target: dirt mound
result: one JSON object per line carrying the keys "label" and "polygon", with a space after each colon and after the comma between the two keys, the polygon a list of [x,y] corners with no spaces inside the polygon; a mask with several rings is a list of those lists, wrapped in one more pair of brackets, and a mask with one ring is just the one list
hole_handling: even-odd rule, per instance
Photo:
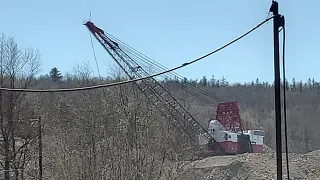
{"label": "dirt mound", "polygon": [[[206,158],[201,160],[175,163],[168,166],[164,173],[165,177],[162,179],[192,180],[196,179],[207,180],[219,179],[234,180],[253,180],[257,179],[268,180],[276,179],[276,158],[275,153],[264,153],[260,154],[257,153],[253,154],[247,154],[231,156],[219,156]],[[318,154],[289,154],[290,175],[290,179],[306,179],[315,180],[320,179],[320,153]],[[286,167],[284,162],[283,169],[284,178],[286,178]]]}
{"label": "dirt mound", "polygon": [[264,147],[264,153],[275,153],[275,151],[268,146],[266,145],[264,145],[263,149]]}
{"label": "dirt mound", "polygon": [[310,152],[309,151],[308,155],[320,155],[320,150],[315,150]]}

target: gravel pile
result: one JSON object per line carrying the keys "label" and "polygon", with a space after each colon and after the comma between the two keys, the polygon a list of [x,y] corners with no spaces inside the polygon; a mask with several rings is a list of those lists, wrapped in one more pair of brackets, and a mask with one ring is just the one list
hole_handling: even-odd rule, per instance
{"label": "gravel pile", "polygon": [[[195,161],[188,161],[168,164],[167,168],[163,171],[164,179],[191,180],[199,179],[204,180],[224,179],[227,180],[253,180],[257,179],[266,180],[271,180],[276,179],[276,156],[274,152],[267,152],[265,153],[254,153],[231,156],[218,156],[206,158]],[[290,175],[290,179],[316,180],[320,179],[320,151],[315,151],[307,154],[289,154]],[[284,179],[286,179],[286,165],[284,161],[283,168]],[[285,161],[285,155],[282,156]]]}

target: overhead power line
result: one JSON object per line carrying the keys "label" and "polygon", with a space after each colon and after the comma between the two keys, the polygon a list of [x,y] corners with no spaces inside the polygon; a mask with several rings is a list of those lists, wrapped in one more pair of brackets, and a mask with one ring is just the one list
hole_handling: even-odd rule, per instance
{"label": "overhead power line", "polygon": [[110,87],[125,84],[142,80],[155,77],[161,75],[171,72],[176,70],[190,65],[207,57],[213,54],[218,52],[236,42],[243,38],[270,20],[274,18],[274,16],[273,16],[266,19],[254,27],[237,38],[214,50],[200,57],[173,68],[157,73],[153,74],[152,75],[134,79],[118,82],[105,84],[90,86],[81,87],[77,88],[55,89],[20,89],[4,88],[0,88],[0,90],[6,91],[27,92],[35,92],[33,93],[40,92],[64,92],[79,91],[95,89],[102,88]]}
{"label": "overhead power line", "polygon": [[[185,92],[186,92],[192,95],[196,98],[200,99],[204,102],[210,105],[215,105],[220,102],[223,102],[228,101],[223,98],[213,93],[210,93],[204,90],[200,87],[197,85],[184,80],[184,77],[174,72],[170,72],[161,76],[173,78],[175,80],[180,80],[184,82],[182,83],[178,83],[177,85],[181,86]],[[141,53],[125,43],[110,34],[105,32],[105,33],[112,41],[117,42],[117,45],[123,50],[132,58],[134,58],[136,62],[140,62],[138,64],[145,67],[150,73],[148,74],[155,74],[153,73],[164,71],[169,69],[154,60],[153,60],[147,56]],[[152,67],[152,70],[149,69]]]}
{"label": "overhead power line", "polygon": [[[287,106],[286,93],[287,89],[286,82],[286,78],[285,61],[285,35],[285,27],[283,23],[283,29],[282,27],[283,35],[283,42],[282,53],[283,73],[283,105],[284,117],[285,135],[285,146],[286,162],[287,174],[287,178],[290,179],[290,175],[289,160],[288,153],[289,155],[288,148],[288,140],[287,123]],[[284,18],[283,19],[284,21]]]}
{"label": "overhead power line", "polygon": [[[169,69],[162,65],[148,57],[142,54],[128,45],[109,34],[107,35],[112,37],[110,38],[116,40],[119,46],[124,46],[120,49],[124,49],[125,48],[127,53],[141,61],[140,62],[139,64],[145,63],[143,64],[152,65],[154,68],[156,70],[149,74],[152,74],[156,72],[159,72],[164,71]],[[187,81],[185,81],[184,84],[180,84],[184,87],[184,90],[189,92],[190,93],[195,95],[193,96],[199,96],[192,92],[186,84],[187,85],[197,90],[196,92],[202,95],[207,96],[218,101],[225,101],[224,99],[216,95],[209,93],[196,85],[191,83]],[[172,77],[174,79],[179,79],[183,81],[184,81],[184,77],[174,72],[170,72],[166,74],[168,77]],[[214,102],[210,102],[209,104],[214,104]],[[200,97],[204,100],[205,99],[205,97]],[[209,101],[207,100],[205,100],[205,101]]]}

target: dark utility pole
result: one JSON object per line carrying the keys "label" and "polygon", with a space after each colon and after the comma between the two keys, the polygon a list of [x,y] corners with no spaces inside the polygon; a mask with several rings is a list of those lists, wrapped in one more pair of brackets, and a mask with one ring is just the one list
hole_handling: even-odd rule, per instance
{"label": "dark utility pole", "polygon": [[275,88],[275,114],[276,122],[275,120],[276,132],[276,151],[277,161],[276,159],[277,165],[277,178],[278,180],[282,180],[282,150],[281,129],[281,96],[280,91],[281,93],[280,80],[280,70],[279,49],[279,28],[283,25],[282,21],[283,17],[279,14],[278,9],[278,4],[276,1],[272,1],[272,4],[270,8],[270,12],[272,12],[274,16],[273,23],[274,45],[274,76],[275,80],[274,84]]}
{"label": "dark utility pole", "polygon": [[42,126],[41,115],[38,120],[38,139],[39,143],[38,141],[39,145],[38,143],[39,147],[38,146],[39,150],[39,157],[38,162],[39,160],[38,164],[39,162],[39,180],[42,180],[43,169],[42,162]]}

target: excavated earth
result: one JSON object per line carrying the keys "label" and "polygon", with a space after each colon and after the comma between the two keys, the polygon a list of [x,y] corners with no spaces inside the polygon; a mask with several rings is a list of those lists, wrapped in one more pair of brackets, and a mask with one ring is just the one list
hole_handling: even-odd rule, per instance
{"label": "excavated earth", "polygon": [[[218,156],[206,158],[195,161],[187,161],[170,164],[165,170],[163,174],[166,177],[163,179],[192,180],[257,180],[271,180],[276,179],[276,154],[270,149],[266,149],[264,153],[254,153],[229,156]],[[320,180],[320,150],[314,151],[307,154],[299,154],[289,153],[290,179],[313,180]],[[285,161],[283,161],[283,175],[284,179],[287,179]],[[283,155],[283,160],[285,160],[285,155]]]}

